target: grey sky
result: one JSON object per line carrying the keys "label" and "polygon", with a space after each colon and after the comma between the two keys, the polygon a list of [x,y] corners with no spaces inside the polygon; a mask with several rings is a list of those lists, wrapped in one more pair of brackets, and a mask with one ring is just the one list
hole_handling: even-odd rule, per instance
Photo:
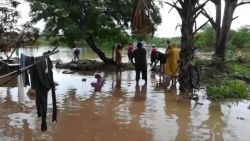
{"label": "grey sky", "polygon": [[[180,36],[180,27],[177,28],[177,30],[175,30],[177,24],[182,22],[178,14],[175,9],[171,9],[173,10],[169,13],[168,12],[171,7],[165,4],[164,6],[165,7],[161,9],[162,20],[162,24],[159,26],[158,27],[155,35],[159,37],[169,37]],[[236,29],[244,25],[250,25],[250,16],[249,18],[250,10],[250,4],[246,4],[246,5],[241,6],[236,9],[234,15],[234,17],[238,16],[240,17],[235,20],[234,20],[231,27],[232,29]],[[18,10],[21,11],[21,16],[22,16],[19,22],[19,24],[21,24],[30,19],[29,14],[28,16],[29,10],[29,5],[26,3],[24,3],[22,1],[24,0],[18,0],[22,3],[18,8]],[[214,6],[210,1],[206,7],[206,9],[213,17],[215,12]],[[206,22],[206,18],[202,17],[199,17],[197,22],[199,26],[205,22]],[[39,22],[36,26],[36,27],[43,28],[44,24],[43,22]]]}
{"label": "grey sky", "polygon": [[[175,30],[176,27],[179,22],[181,25],[181,20],[176,10],[174,9],[171,10],[170,13],[168,13],[171,7],[165,4],[164,6],[165,7],[161,9],[162,20],[162,24],[158,27],[157,33],[156,31],[156,36],[161,37],[172,37],[179,36],[181,35],[180,31],[180,27]],[[233,29],[237,29],[242,26],[245,25],[250,25],[250,15],[249,17],[250,11],[250,4],[245,4],[247,5],[243,5],[236,8],[234,15],[234,17],[239,16],[239,17],[232,22],[231,28]],[[214,4],[213,4],[210,2],[209,1],[205,8],[208,12],[210,14],[213,16],[215,15],[215,9]],[[207,21],[207,19],[202,16],[200,16],[197,21],[198,25],[201,25]],[[222,11],[224,10],[223,8]]]}

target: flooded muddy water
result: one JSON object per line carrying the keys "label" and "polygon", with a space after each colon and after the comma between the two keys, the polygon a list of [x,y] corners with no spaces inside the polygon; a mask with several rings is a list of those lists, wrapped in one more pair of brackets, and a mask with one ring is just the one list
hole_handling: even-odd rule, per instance
{"label": "flooded muddy water", "polygon": [[[206,99],[205,88],[194,92],[199,95],[199,99],[198,103],[189,99],[178,91],[178,87],[166,88],[160,83],[158,75],[148,71],[148,82],[146,86],[142,80],[137,86],[135,80],[135,71],[124,71],[117,75],[115,72],[80,72],[72,74],[62,74],[64,70],[54,69],[54,79],[59,84],[56,88],[56,94],[58,110],[58,122],[52,124],[52,104],[51,95],[49,91],[49,100],[47,120],[48,126],[48,131],[42,133],[40,130],[41,119],[37,117],[34,97],[25,96],[26,104],[20,105],[17,97],[17,87],[13,86],[0,87],[0,140],[7,141],[19,140],[26,141],[46,140],[51,141],[73,141],[82,140],[90,141],[94,140],[99,141],[135,141],[196,140],[250,140],[250,135],[248,132],[250,129],[250,101],[235,101],[211,102]],[[91,82],[95,82],[94,73],[100,73],[104,79],[104,84],[100,91],[91,86]],[[61,52],[57,57],[67,56]],[[58,59],[55,55],[51,59]]]}

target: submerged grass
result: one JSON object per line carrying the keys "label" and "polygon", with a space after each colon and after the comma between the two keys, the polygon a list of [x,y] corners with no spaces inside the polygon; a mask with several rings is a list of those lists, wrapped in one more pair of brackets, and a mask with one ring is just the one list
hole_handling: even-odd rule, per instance
{"label": "submerged grass", "polygon": [[225,63],[223,69],[219,69],[218,70],[216,66],[211,65],[211,60],[203,60],[196,62],[196,66],[202,67],[201,72],[201,83],[202,83],[206,86],[206,90],[208,98],[212,100],[219,101],[227,99],[249,99],[250,97],[250,88],[248,84],[249,83],[250,73],[250,68],[248,63],[246,62],[229,61]]}
{"label": "submerged grass", "polygon": [[230,79],[227,78],[223,80],[216,84],[207,86],[207,94],[210,99],[215,100],[222,100],[228,98],[246,99],[248,99],[250,95],[249,94],[249,88],[246,82],[240,80]]}

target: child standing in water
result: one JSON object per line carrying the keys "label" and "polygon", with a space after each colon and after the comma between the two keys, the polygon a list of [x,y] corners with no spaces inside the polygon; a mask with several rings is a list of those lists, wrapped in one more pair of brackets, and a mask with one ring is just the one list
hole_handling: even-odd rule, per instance
{"label": "child standing in water", "polygon": [[157,60],[157,49],[156,49],[154,44],[153,43],[152,48],[150,56],[151,58],[151,62],[150,66],[152,66]]}
{"label": "child standing in water", "polygon": [[120,71],[121,69],[122,54],[122,47],[119,43],[116,47],[115,55],[115,59],[117,71]]}
{"label": "child standing in water", "polygon": [[94,91],[96,92],[100,92],[102,87],[104,83],[104,81],[100,74],[95,74],[96,82],[92,82],[91,85],[93,88],[94,86]]}

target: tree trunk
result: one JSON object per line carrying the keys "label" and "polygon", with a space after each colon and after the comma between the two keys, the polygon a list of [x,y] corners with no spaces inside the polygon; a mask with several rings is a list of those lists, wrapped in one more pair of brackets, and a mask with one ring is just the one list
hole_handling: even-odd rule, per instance
{"label": "tree trunk", "polygon": [[110,65],[114,65],[116,64],[114,60],[112,59],[114,58],[110,58],[106,57],[105,53],[103,52],[99,49],[93,36],[90,36],[85,39],[85,40],[90,47],[99,57],[104,63]]}
{"label": "tree trunk", "polygon": [[231,0],[233,1],[228,0],[230,1],[225,1],[225,7],[223,19],[222,26],[220,30],[220,34],[219,38],[217,37],[218,42],[215,45],[215,57],[222,61],[224,61],[225,60],[226,46],[227,37],[230,30],[231,25],[233,18],[233,14],[237,4],[237,0]]}
{"label": "tree trunk", "polygon": [[215,37],[214,50],[216,50],[216,47],[218,44],[219,39],[220,35],[221,18],[221,0],[217,0],[215,1],[216,11],[216,18],[214,26],[213,24],[212,24],[215,31]]}
{"label": "tree trunk", "polygon": [[192,17],[193,17],[195,12],[195,8],[194,7],[196,3],[197,2],[193,0],[191,1],[184,1],[183,10],[182,17],[181,15],[182,20],[182,24],[181,31],[182,35],[181,40],[181,45],[180,60],[181,58],[180,74],[179,81],[180,85],[180,89],[181,91],[185,91],[191,89],[192,89],[190,84],[189,81],[189,73],[184,73],[188,70],[186,69],[191,60],[191,51],[194,44],[194,40],[193,33],[194,22],[193,18],[189,18]]}

